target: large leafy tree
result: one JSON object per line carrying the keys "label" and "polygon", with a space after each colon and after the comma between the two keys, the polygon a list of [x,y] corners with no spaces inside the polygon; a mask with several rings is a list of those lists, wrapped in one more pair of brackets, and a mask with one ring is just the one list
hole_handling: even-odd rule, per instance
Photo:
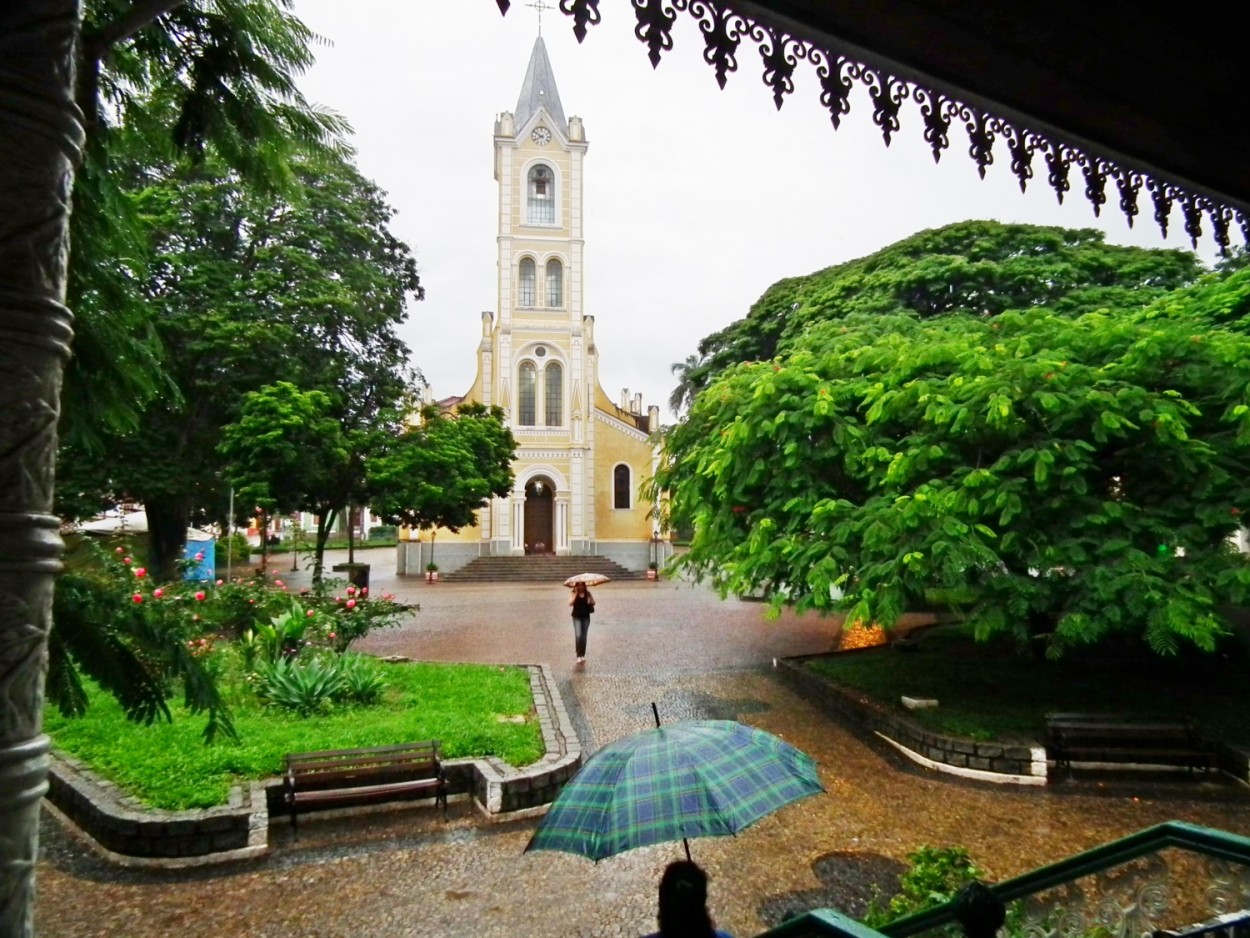
{"label": "large leafy tree", "polygon": [[731,591],[770,587],[804,608],[847,608],[852,618],[889,625],[939,587],[975,596],[968,619],[979,636],[1010,633],[1023,641],[1041,636],[1050,652],[1117,634],[1141,638],[1163,654],[1188,644],[1209,650],[1226,628],[1220,608],[1250,596],[1250,564],[1227,543],[1250,504],[1250,337],[1246,333],[1250,270],[1163,297],[1143,310],[1065,316],[1040,308],[988,317],[961,312],[924,320],[914,314],[854,314],[808,328],[774,361],[733,366],[698,396],[687,421],[671,432],[658,484],[670,491],[675,520],[693,522],[695,533],[686,564]]}
{"label": "large leafy tree", "polygon": [[956,313],[990,317],[1005,311],[1044,307],[1063,315],[1073,316],[1102,309],[1137,309],[1153,298],[1196,280],[1202,268],[1191,252],[1107,245],[1102,232],[971,220],[916,234],[873,254],[805,276],[782,280],[770,287],[742,319],[700,341],[699,358],[681,365],[681,383],[674,395],[676,400],[689,399],[723,370],[742,361],[771,360],[811,324],[861,313],[872,315],[908,313],[924,318]]}
{"label": "large leafy tree", "polygon": [[107,433],[137,430],[145,403],[157,395],[177,393],[159,366],[163,352],[143,290],[152,246],[135,199],[149,177],[167,175],[175,159],[203,160],[211,156],[257,189],[293,192],[299,188],[293,166],[296,155],[317,152],[345,154],[347,124],[339,117],[304,100],[294,79],[312,63],[313,34],[289,12],[289,0],[87,0],[78,50],[78,102],[85,117],[86,147],[75,181],[68,294],[75,317],[74,357],[65,371],[61,436],[97,454],[107,448]]}
{"label": "large leafy tree", "polygon": [[287,381],[261,388],[244,396],[241,419],[223,429],[219,451],[226,461],[229,480],[248,503],[262,504],[280,512],[311,511],[317,518],[314,552],[314,580],[321,580],[325,546],[339,512],[346,506],[367,503],[371,495],[370,481],[366,476],[366,462],[388,450],[401,429],[397,411],[377,411],[365,426],[346,424],[343,411],[327,393],[317,390],[304,391]]}
{"label": "large leafy tree", "polygon": [[454,415],[441,413],[435,406],[423,409],[420,422],[408,429],[388,450],[371,460],[368,467],[373,496],[370,506],[388,521],[422,529],[443,528],[453,531],[476,522],[478,510],[486,506],[490,498],[507,496],[514,481],[512,465],[516,445],[501,408],[474,403],[461,405]]}
{"label": "large leafy tree", "polygon": [[136,198],[156,241],[143,289],[175,392],[160,395],[142,408],[140,430],[110,437],[107,465],[112,488],[144,503],[148,511],[153,569],[166,574],[181,550],[188,521],[199,511],[223,517],[228,472],[218,450],[223,427],[238,420],[245,394],[280,380],[330,396],[334,418],[346,427],[368,429],[403,397],[410,379],[406,348],[394,330],[406,315],[406,300],[423,295],[412,256],[387,228],[392,212],[381,193],[344,158],[324,154],[297,162],[298,193],[257,192],[231,171],[212,162],[178,165],[168,177],[153,181]]}

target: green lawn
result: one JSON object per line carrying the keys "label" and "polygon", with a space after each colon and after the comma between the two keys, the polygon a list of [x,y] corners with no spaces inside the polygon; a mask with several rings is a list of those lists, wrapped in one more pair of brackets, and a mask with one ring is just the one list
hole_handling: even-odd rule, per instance
{"label": "green lawn", "polygon": [[1015,654],[1013,646],[1005,643],[976,643],[957,628],[944,627],[926,635],[916,651],[900,652],[886,648],[832,655],[809,662],[809,667],[838,684],[854,688],[901,710],[900,696],[938,699],[938,708],[912,712],[915,720],[937,731],[979,739],[1040,738],[1046,711],[1137,713],[1170,718],[1190,716],[1207,738],[1250,745],[1250,694],[1245,693],[1250,675],[1244,655],[1187,655],[1165,660],[1144,651],[1108,647],[1073,654],[1058,661],[1039,661]]}
{"label": "green lawn", "polygon": [[[204,720],[173,706],[174,722],[145,726],[126,721],[114,699],[91,686],[91,706],[85,717],[68,719],[50,706],[45,714],[45,728],[57,748],[80,758],[99,774],[153,807],[172,810],[225,804],[230,786],[240,779],[258,779],[280,774],[286,752],[365,747],[431,739],[441,739],[444,758],[495,755],[518,767],[535,761],[545,753],[540,730],[534,712],[527,670],[515,667],[413,663],[391,666],[385,671],[389,686],[382,704],[375,707],[342,707],[325,716],[306,719],[259,705],[234,704],[232,710],[241,743],[220,742],[206,747],[201,738]],[[504,722],[502,718],[524,715],[525,723]]]}

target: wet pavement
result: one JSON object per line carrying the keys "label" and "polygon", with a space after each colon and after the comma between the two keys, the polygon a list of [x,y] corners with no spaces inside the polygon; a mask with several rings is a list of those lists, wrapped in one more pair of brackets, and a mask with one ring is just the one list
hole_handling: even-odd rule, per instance
{"label": "wet pavement", "polygon": [[[888,893],[907,853],[923,845],[964,845],[992,879],[1005,878],[1161,821],[1177,819],[1250,834],[1250,792],[1212,782],[1071,783],[1029,790],[958,782],[914,767],[851,734],[780,682],[771,670],[776,657],[827,651],[838,641],[837,621],[787,613],[769,622],[762,604],[720,600],[705,588],[675,581],[615,583],[597,587],[586,665],[575,665],[566,592],[558,585],[502,584],[486,588],[394,578],[394,551],[368,551],[374,591],[390,591],[422,607],[409,624],[368,637],[362,649],[423,659],[551,664],[583,744],[588,750],[651,725],[653,700],[663,719],[735,718],[780,735],[817,759],[828,792],[791,805],[736,837],[692,841],[693,856],[711,874],[710,905],[718,925],[741,938],[776,923],[789,911],[829,905],[859,915],[877,883]],[[680,844],[645,848],[597,863],[558,853],[522,854],[536,820],[487,824],[465,803],[444,824],[433,811],[407,810],[302,824],[297,841],[283,825],[275,828],[275,849],[263,860],[206,870],[174,872],[123,870],[104,864],[56,822],[46,818],[38,872],[37,929],[41,936],[213,936],[608,936],[641,934],[654,928],[655,885],[665,864],[682,856]]]}

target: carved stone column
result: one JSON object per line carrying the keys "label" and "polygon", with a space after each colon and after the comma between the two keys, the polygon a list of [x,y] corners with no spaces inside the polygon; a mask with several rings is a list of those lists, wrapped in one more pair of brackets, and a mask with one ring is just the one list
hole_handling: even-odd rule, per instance
{"label": "carved stone column", "polygon": [[80,20],[79,0],[5,0],[0,5],[0,938],[33,935],[34,876],[40,800],[46,788],[48,739],[41,732],[47,642],[54,576],[59,571],[62,546],[52,508],[56,433],[62,372],[69,352],[71,316],[64,307],[70,194],[82,142],[82,123],[73,99],[73,58]]}

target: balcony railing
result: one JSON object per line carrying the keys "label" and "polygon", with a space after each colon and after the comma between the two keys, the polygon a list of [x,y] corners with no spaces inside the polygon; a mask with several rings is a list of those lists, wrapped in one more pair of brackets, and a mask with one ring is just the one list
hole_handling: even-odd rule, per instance
{"label": "balcony railing", "polygon": [[[1006,922],[998,934],[1004,938],[1159,938],[1172,935],[1188,938],[1248,938],[1250,934],[1250,838],[1181,822],[1167,822],[989,887],[1006,906]],[[952,902],[893,921],[879,932],[831,909],[814,910],[765,932],[767,938],[807,938],[811,936],[843,936],[847,938],[948,938],[961,935]]]}

